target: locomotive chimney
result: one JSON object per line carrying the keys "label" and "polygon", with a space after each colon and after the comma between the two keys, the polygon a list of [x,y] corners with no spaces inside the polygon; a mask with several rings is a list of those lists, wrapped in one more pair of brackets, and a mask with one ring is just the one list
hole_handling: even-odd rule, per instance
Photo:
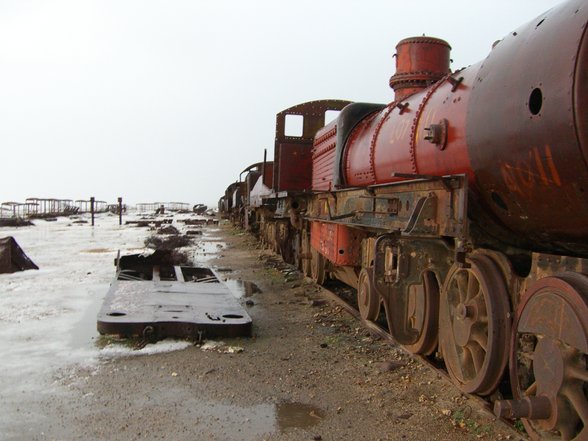
{"label": "locomotive chimney", "polygon": [[395,101],[401,100],[427,87],[450,73],[450,45],[444,40],[425,36],[402,39],[396,46],[396,72],[390,79],[389,83],[395,93]]}

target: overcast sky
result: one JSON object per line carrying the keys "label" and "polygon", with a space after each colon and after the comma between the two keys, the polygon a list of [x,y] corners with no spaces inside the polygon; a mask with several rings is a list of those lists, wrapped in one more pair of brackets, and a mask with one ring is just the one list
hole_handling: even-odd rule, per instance
{"label": "overcast sky", "polygon": [[0,201],[23,201],[27,197],[86,199],[92,196],[114,203],[119,195],[128,202],[173,201],[215,204],[225,189],[247,165],[263,160],[264,147],[272,159],[275,113],[295,104],[316,99],[345,99],[355,101],[388,103],[394,95],[387,82],[394,71],[394,47],[401,38],[424,34],[445,39],[452,45],[453,70],[475,63],[487,56],[493,42],[560,2],[556,0],[455,0],[451,3],[434,0],[407,2],[388,0],[205,0],[80,0],[58,1],[0,0]]}

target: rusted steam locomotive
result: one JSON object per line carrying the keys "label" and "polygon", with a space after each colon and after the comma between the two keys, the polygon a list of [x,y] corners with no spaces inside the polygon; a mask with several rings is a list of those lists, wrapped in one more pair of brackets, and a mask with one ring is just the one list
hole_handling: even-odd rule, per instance
{"label": "rusted steam locomotive", "polygon": [[[321,285],[330,276],[357,288],[359,311],[366,320],[377,320],[382,311],[392,336],[411,353],[440,355],[452,379],[465,392],[494,397],[497,415],[522,419],[532,438],[588,440],[588,33],[588,3],[584,0],[568,0],[501,39],[482,62],[452,73],[449,67],[449,46],[445,41],[427,37],[407,38],[396,45],[396,72],[389,81],[396,95],[392,103],[385,105],[318,100],[289,108],[277,115],[274,160],[261,162],[244,170],[245,178],[229,187],[220,202],[222,212],[259,234],[263,241]],[[303,117],[302,136],[286,136],[284,129],[287,116]],[[340,110],[338,117],[324,127],[326,110]],[[509,380],[513,399],[500,399]]]}

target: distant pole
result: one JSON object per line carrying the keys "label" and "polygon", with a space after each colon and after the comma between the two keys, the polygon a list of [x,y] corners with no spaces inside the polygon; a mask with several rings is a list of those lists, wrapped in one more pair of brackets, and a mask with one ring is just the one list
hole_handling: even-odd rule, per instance
{"label": "distant pole", "polygon": [[266,164],[267,162],[267,149],[264,149],[264,155],[262,173],[262,184],[265,184]]}
{"label": "distant pole", "polygon": [[90,200],[91,219],[91,225],[94,226],[95,204],[95,197],[91,197]]}
{"label": "distant pole", "polygon": [[122,213],[123,209],[122,204],[122,197],[118,197],[118,201],[119,217],[119,225],[122,225]]}

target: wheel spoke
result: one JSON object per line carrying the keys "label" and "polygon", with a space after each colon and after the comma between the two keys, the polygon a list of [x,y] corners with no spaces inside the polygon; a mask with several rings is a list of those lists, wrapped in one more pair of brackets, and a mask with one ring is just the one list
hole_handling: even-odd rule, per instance
{"label": "wheel spoke", "polygon": [[469,343],[466,347],[469,352],[470,352],[471,356],[474,366],[476,374],[480,372],[482,369],[483,364],[486,353],[482,348],[475,343]]}
{"label": "wheel spoke", "polygon": [[469,279],[467,271],[461,271],[455,275],[455,279],[459,296],[459,302],[463,304],[466,300],[467,294],[468,279]]}
{"label": "wheel spoke", "polygon": [[[461,362],[461,364],[464,368],[465,372],[470,370],[469,368],[472,364],[472,355],[470,351],[466,349],[468,347],[462,347],[464,348],[459,348],[458,352],[459,354],[459,358]],[[462,374],[463,376],[463,372],[462,370]]]}
{"label": "wheel spoke", "polygon": [[487,352],[487,347],[488,339],[487,335],[484,331],[484,330],[479,327],[475,327],[472,333],[472,340],[480,346],[484,352]]}
{"label": "wheel spoke", "polygon": [[[449,341],[442,347],[450,353],[445,354],[444,351],[444,357],[449,359],[452,367],[458,370],[458,372],[455,372],[456,376],[462,381],[464,381],[464,374],[462,364],[460,363],[461,357],[458,352],[454,334],[453,335],[453,330],[450,329],[448,333]],[[451,323],[451,319],[449,322]],[[453,360],[453,362],[450,361]]]}
{"label": "wheel spoke", "polygon": [[487,322],[487,311],[486,304],[484,298],[483,293],[480,291],[476,296],[471,299],[471,303],[475,304],[477,310],[477,314],[478,320],[484,320],[484,318]]}
{"label": "wheel spoke", "polygon": [[416,321],[413,315],[408,319],[409,329],[415,330],[419,331],[418,330],[416,326]]}
{"label": "wheel spoke", "polygon": [[561,440],[564,441],[569,441],[573,439],[574,435],[574,430],[570,423],[568,423],[564,426],[559,428],[559,429],[561,436]]}
{"label": "wheel spoke", "polygon": [[474,298],[480,294],[480,285],[478,280],[473,274],[469,274],[468,281],[466,296],[466,300],[469,300]]}
{"label": "wheel spoke", "polygon": [[573,386],[571,386],[566,388],[564,394],[568,398],[577,414],[585,425],[588,421],[588,402],[582,388]]}
{"label": "wheel spoke", "polygon": [[487,329],[489,321],[488,317],[486,316],[482,316],[477,319],[476,323],[485,329]]}
{"label": "wheel spoke", "polygon": [[537,382],[535,381],[524,391],[524,395],[527,396],[532,396],[536,395],[537,391]]}
{"label": "wheel spoke", "polygon": [[417,296],[418,294],[418,288],[415,288],[415,291],[411,291],[408,297],[407,308],[406,306],[407,312],[406,314],[407,318],[407,322],[410,326],[411,329],[416,329],[417,316],[416,318],[418,306]]}
{"label": "wheel spoke", "polygon": [[588,382],[588,371],[587,369],[580,366],[574,365],[568,367],[568,372],[573,378]]}

